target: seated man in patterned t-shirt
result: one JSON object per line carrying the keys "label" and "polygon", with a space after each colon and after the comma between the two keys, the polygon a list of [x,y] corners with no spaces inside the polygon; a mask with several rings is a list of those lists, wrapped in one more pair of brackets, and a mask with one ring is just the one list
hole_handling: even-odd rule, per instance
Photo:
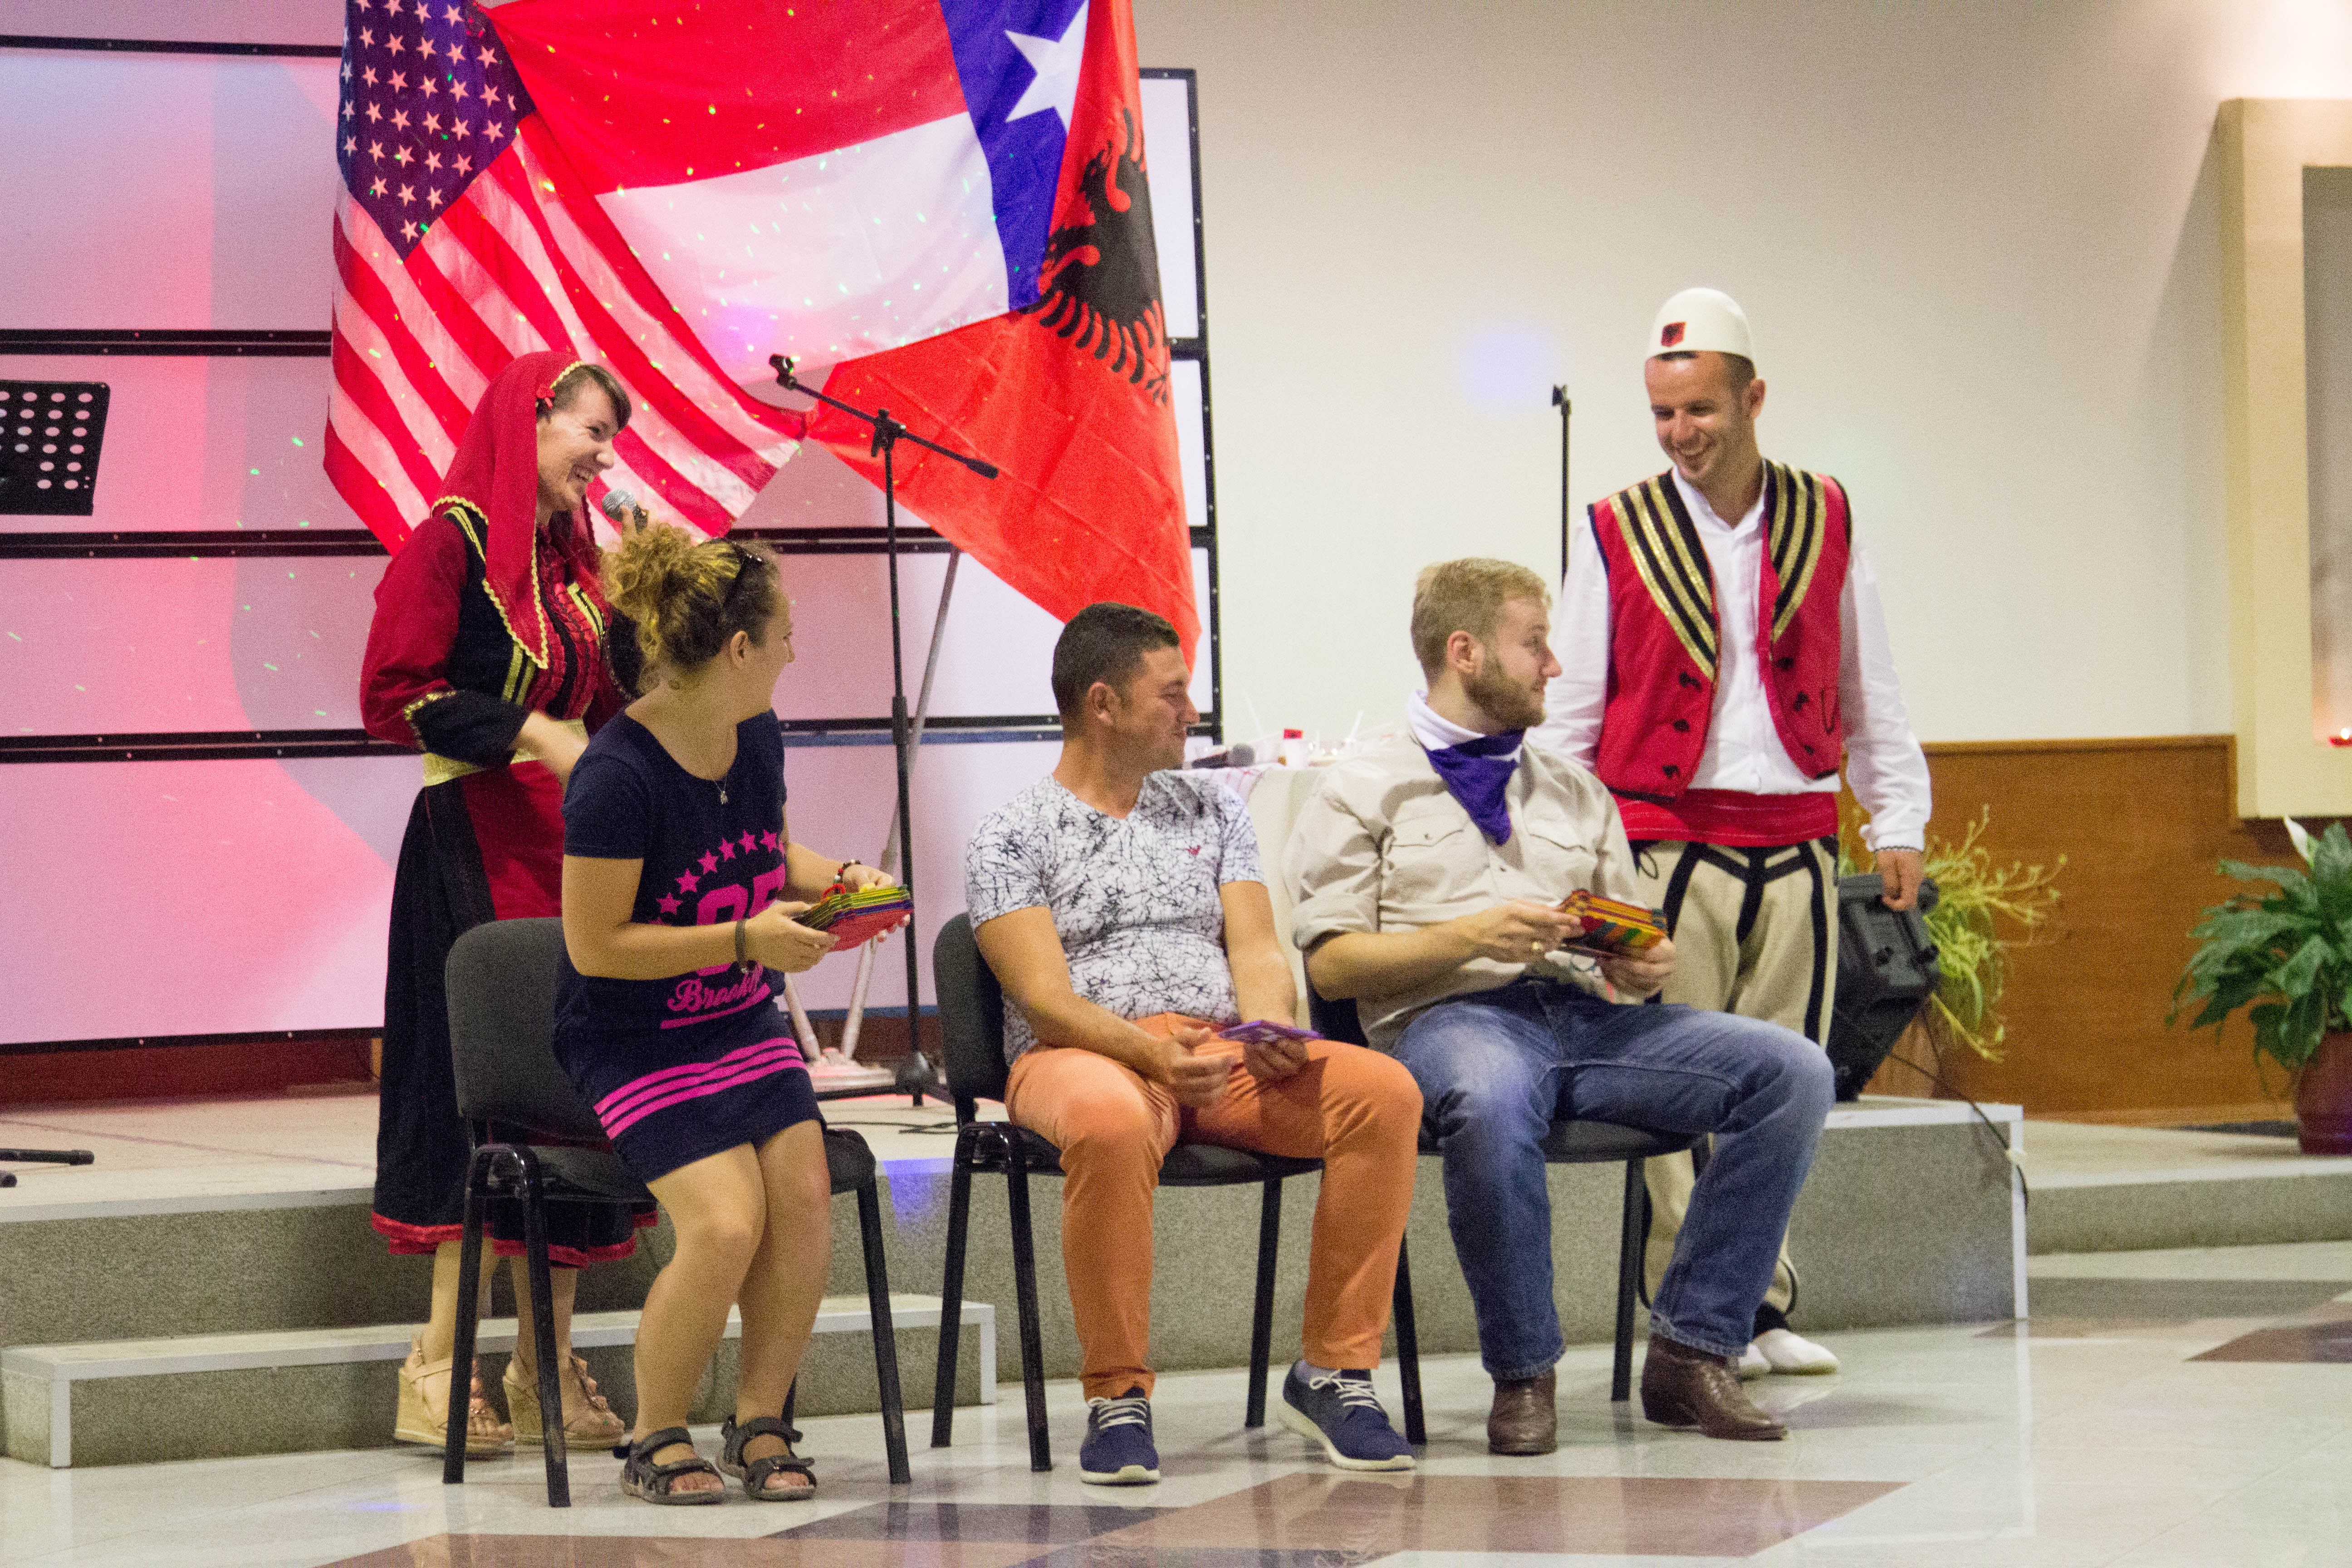
{"label": "seated man in patterned t-shirt", "polygon": [[1410,1469],[1414,1460],[1371,1392],[1413,1180],[1421,1097],[1409,1073],[1381,1054],[1321,1039],[1242,1045],[1214,1032],[1245,1019],[1291,1025],[1297,1001],[1245,806],[1215,774],[1181,772],[1186,731],[1197,720],[1179,638],[1165,618],[1122,604],[1094,604],[1071,619],[1056,645],[1052,673],[1064,743],[1055,772],[987,816],[967,851],[967,899],[979,948],[1005,991],[1010,1117],[1059,1147],[1066,1174],[1062,1241],[1090,1413],[1078,1466],[1086,1482],[1134,1485],[1160,1479],[1149,1414],[1153,1192],[1163,1156],[1180,1140],[1325,1161],[1308,1269],[1302,1358],[1287,1373],[1277,1409],[1286,1426],[1320,1442],[1333,1463],[1349,1469]]}

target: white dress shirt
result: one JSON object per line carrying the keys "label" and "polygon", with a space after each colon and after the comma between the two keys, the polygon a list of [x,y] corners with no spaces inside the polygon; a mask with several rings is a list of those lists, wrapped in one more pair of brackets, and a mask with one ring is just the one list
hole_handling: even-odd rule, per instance
{"label": "white dress shirt", "polygon": [[[1706,742],[1688,787],[1769,795],[1837,791],[1838,778],[1808,779],[1788,756],[1774,723],[1757,653],[1757,620],[1764,546],[1761,496],[1735,524],[1721,520],[1706,499],[1676,472],[1671,475],[1707,552],[1719,625],[1718,668]],[[1874,572],[1859,544],[1852,548],[1841,599],[1840,702],[1845,734],[1847,779],[1870,817],[1862,833],[1870,848],[1922,848],[1931,800],[1928,770],[1903,703]],[[1606,696],[1612,633],[1606,565],[1588,520],[1574,526],[1552,643],[1564,672],[1548,685],[1546,719],[1528,738],[1589,768],[1596,760]]]}
{"label": "white dress shirt", "polygon": [[[1407,703],[1407,717],[1409,728],[1426,751],[1442,750],[1485,738],[1481,733],[1454,723],[1427,706],[1425,688],[1410,695]],[[1518,748],[1515,747],[1507,756],[1517,758]]]}

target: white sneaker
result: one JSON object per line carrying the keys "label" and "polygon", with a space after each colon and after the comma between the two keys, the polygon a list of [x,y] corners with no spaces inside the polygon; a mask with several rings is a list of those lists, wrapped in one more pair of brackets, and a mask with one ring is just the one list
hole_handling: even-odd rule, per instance
{"label": "white sneaker", "polygon": [[1742,1381],[1752,1381],[1766,1377],[1774,1368],[1755,1342],[1751,1342],[1742,1352],[1737,1369],[1738,1377]]}
{"label": "white sneaker", "polygon": [[[1838,1358],[1826,1348],[1787,1329],[1772,1329],[1757,1337],[1747,1354],[1763,1362],[1770,1373],[1796,1375],[1826,1375],[1839,1371]],[[1747,1357],[1743,1357],[1741,1376],[1755,1375],[1747,1371]]]}

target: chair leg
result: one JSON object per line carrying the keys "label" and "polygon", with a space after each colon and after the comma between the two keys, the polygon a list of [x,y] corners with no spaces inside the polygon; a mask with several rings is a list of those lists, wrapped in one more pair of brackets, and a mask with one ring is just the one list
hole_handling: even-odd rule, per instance
{"label": "chair leg", "polygon": [[[477,1150],[470,1160],[465,1193],[457,1313],[449,1391],[452,1415],[456,1415],[458,1367],[467,1368],[468,1400],[466,1409],[470,1413],[470,1373],[477,1342],[480,1280],[480,1250],[486,1222],[485,1186],[498,1156],[495,1151]],[[444,1484],[464,1484],[467,1419],[449,1419],[446,1424]]]}
{"label": "chair leg", "polygon": [[971,1187],[971,1167],[981,1130],[974,1123],[959,1130],[950,1176],[950,1200],[941,1293],[941,1314],[935,1375],[930,1446],[934,1448],[950,1447],[955,1410],[962,1297]]}
{"label": "chair leg", "polygon": [[1041,1331],[1027,1173],[1017,1135],[1000,1133],[1007,1183],[1026,1415],[1033,1472],[1045,1472],[1053,1468],[1046,1414]]}
{"label": "chair leg", "polygon": [[1626,1402],[1631,1394],[1632,1353],[1635,1312],[1635,1293],[1644,1270],[1645,1246],[1649,1223],[1648,1200],[1642,1159],[1626,1162],[1622,1212],[1611,1401]]}
{"label": "chair leg", "polygon": [[1392,1315],[1396,1330],[1399,1365],[1402,1392],[1402,1409],[1406,1441],[1417,1447],[1425,1444],[1423,1394],[1418,1357],[1417,1330],[1412,1289],[1408,1245],[1401,1239],[1392,1299]]}
{"label": "chair leg", "polygon": [[530,1331],[534,1346],[548,1497],[550,1508],[569,1508],[568,1466],[556,1342],[544,1201],[536,1156],[526,1147],[518,1151],[521,1195],[524,1205],[527,1262],[531,1300]]}
{"label": "chair leg", "polygon": [[876,1182],[870,1178],[856,1191],[874,1346],[890,1482],[895,1485],[910,1484],[902,1398]]}
{"label": "chair leg", "polygon": [[1245,1428],[1255,1428],[1264,1426],[1270,1345],[1271,1322],[1282,1201],[1282,1179],[1277,1176],[1264,1183],[1251,1350],[1250,1376],[1245,1412]]}

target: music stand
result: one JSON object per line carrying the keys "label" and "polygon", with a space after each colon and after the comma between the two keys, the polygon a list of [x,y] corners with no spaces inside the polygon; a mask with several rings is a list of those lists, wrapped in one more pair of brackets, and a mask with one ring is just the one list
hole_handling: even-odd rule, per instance
{"label": "music stand", "polygon": [[91,516],[95,481],[110,398],[108,384],[0,380],[0,515]]}

